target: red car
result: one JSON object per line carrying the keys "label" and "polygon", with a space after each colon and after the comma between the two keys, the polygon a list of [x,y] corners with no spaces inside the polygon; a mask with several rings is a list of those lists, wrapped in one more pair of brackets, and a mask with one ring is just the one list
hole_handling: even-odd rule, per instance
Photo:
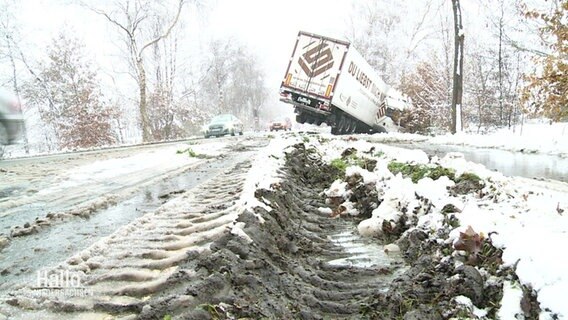
{"label": "red car", "polygon": [[280,119],[271,121],[269,127],[270,131],[276,131],[281,130],[290,131],[292,127],[291,120],[288,118],[284,118],[286,119]]}

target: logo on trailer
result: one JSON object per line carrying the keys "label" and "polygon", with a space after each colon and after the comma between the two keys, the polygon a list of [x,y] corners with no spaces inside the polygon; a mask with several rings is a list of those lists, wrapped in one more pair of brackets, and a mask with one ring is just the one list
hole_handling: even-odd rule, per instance
{"label": "logo on trailer", "polygon": [[328,46],[328,44],[322,41],[323,42],[314,42],[305,47],[307,50],[298,60],[298,62],[303,71],[310,77],[315,77],[319,75],[332,68],[334,64],[332,51]]}
{"label": "logo on trailer", "polygon": [[342,93],[340,93],[339,97],[342,102],[344,102],[346,106],[349,106],[350,105],[352,100],[351,96],[347,96]]}

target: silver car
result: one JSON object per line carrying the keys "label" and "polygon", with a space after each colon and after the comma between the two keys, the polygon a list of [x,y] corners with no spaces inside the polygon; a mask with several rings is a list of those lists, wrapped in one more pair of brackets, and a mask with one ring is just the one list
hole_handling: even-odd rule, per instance
{"label": "silver car", "polygon": [[12,144],[16,142],[21,138],[21,134],[24,124],[23,116],[21,112],[19,104],[11,99],[5,96],[0,94],[0,145],[5,145]]}
{"label": "silver car", "polygon": [[204,126],[204,137],[207,138],[214,136],[218,137],[230,134],[234,136],[238,133],[239,135],[243,135],[244,127],[242,122],[238,118],[233,115],[229,114],[223,114],[214,117],[208,124]]}

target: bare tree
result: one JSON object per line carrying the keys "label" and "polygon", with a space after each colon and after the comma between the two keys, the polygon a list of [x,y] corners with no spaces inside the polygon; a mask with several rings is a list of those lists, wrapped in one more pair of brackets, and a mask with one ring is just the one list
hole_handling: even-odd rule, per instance
{"label": "bare tree", "polygon": [[159,25],[160,29],[159,32],[153,32],[151,37],[145,29],[155,26],[156,17],[151,10],[153,1],[145,0],[125,0],[116,3],[116,10],[112,12],[108,12],[91,7],[90,9],[104,17],[109,22],[118,28],[123,35],[132,65],[135,77],[137,81],[139,92],[139,110],[140,114],[143,139],[145,141],[151,140],[152,136],[151,128],[147,108],[148,104],[147,99],[147,91],[148,87],[147,80],[146,67],[144,61],[144,53],[149,48],[168,37],[179,20],[185,0],[177,0],[176,9],[168,24]]}
{"label": "bare tree", "polygon": [[495,76],[495,63],[494,55],[476,41],[476,39],[472,39],[468,46],[468,59],[464,66],[467,70],[463,80],[467,83],[464,93],[466,104],[469,108],[464,108],[465,117],[477,124],[477,133],[481,131],[482,126],[486,127],[499,121],[498,116],[494,117],[495,113],[494,110],[497,103],[496,98],[498,88],[494,80]]}
{"label": "bare tree", "polygon": [[451,110],[452,116],[452,125],[451,130],[454,134],[459,131],[461,131],[462,123],[461,109],[462,107],[463,79],[463,71],[464,33],[462,21],[462,14],[459,0],[452,0],[453,13],[454,17],[454,36],[455,42],[453,79],[452,102]]}
{"label": "bare tree", "polygon": [[[412,70],[418,61],[424,58],[425,46],[436,36],[435,17],[442,4],[432,0],[426,0],[417,5],[395,0],[364,0],[354,2],[354,12],[349,22],[349,29],[346,36],[361,53],[366,60],[379,72],[384,80],[391,85],[395,85],[404,77],[405,73]],[[413,14],[409,16],[400,14],[412,10]],[[391,39],[397,39],[394,43]]]}
{"label": "bare tree", "polygon": [[[178,65],[177,61],[178,47],[178,35],[174,32],[170,37],[160,42],[153,45],[153,53],[150,62],[154,69],[154,74],[153,79],[149,79],[152,83],[149,96],[149,108],[148,112],[150,116],[149,122],[151,127],[151,132],[153,140],[165,140],[182,137],[184,134],[184,126],[190,115],[190,112],[186,105],[180,100],[176,94],[177,71]],[[159,33],[159,20],[155,27],[155,33]]]}
{"label": "bare tree", "polygon": [[258,58],[242,44],[232,39],[221,39],[210,42],[209,56],[204,64],[203,78],[201,92],[204,99],[203,103],[207,110],[213,113],[231,112],[246,120],[254,118],[254,109],[258,110],[263,104],[267,96],[267,92],[264,86],[264,73],[258,63]]}
{"label": "bare tree", "polygon": [[204,72],[206,75],[204,79],[207,87],[204,88],[213,103],[212,109],[216,113],[228,112],[225,96],[230,75],[234,65],[237,52],[232,39],[224,39],[222,40],[214,40],[209,43],[209,47],[210,55],[205,65],[206,70]]}
{"label": "bare tree", "polygon": [[400,2],[392,0],[383,0],[381,1],[363,1],[355,3],[355,16],[351,17],[351,30],[347,37],[360,52],[363,56],[381,75],[386,82],[391,84],[398,80],[399,71],[397,58],[404,55],[404,49],[397,47],[391,41],[389,44],[390,39],[396,38],[400,39],[401,23],[402,19],[400,15],[400,10],[396,9],[402,5]]}
{"label": "bare tree", "polygon": [[513,33],[519,26],[519,14],[512,10],[515,0],[494,0],[481,3],[487,13],[485,24],[489,38],[477,37],[471,39],[468,46],[468,59],[465,63],[465,70],[464,81],[466,85],[464,92],[465,108],[462,108],[464,121],[471,120],[477,121],[478,131],[484,126],[501,126],[506,125],[510,127],[517,121],[518,115],[519,94],[518,87],[522,79],[521,61],[526,54],[517,49],[510,44],[508,33]]}
{"label": "bare tree", "polygon": [[503,107],[503,48],[504,26],[504,1],[501,0],[499,4],[499,16],[497,26],[498,24],[498,73],[499,95],[499,116],[500,122],[502,125],[504,116]]}

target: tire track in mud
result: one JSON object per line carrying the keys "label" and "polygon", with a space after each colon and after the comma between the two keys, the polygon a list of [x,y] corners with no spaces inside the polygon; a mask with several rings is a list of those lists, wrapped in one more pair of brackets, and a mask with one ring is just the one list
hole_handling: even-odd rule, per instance
{"label": "tire track in mud", "polygon": [[[213,241],[226,232],[240,212],[236,203],[242,191],[245,173],[250,169],[250,161],[245,161],[236,164],[197,188],[189,191],[170,201],[154,212],[147,214],[118,230],[110,236],[102,239],[86,249],[71,257],[57,267],[42,273],[43,279],[69,274],[78,277],[80,284],[73,288],[64,288],[60,290],[73,289],[70,297],[60,297],[55,294],[37,298],[38,284],[32,283],[17,291],[5,302],[19,308],[11,313],[20,314],[20,308],[32,309],[24,318],[33,318],[35,314],[41,314],[40,318],[75,318],[82,314],[100,318],[105,314],[140,312],[144,301],[147,297],[169,286],[169,282],[179,271],[177,265],[186,260],[189,255],[205,251]],[[50,287],[53,283],[43,283],[38,287]]]}
{"label": "tire track in mud", "polygon": [[[181,269],[194,271],[191,280],[148,300],[139,315],[139,319],[159,319],[168,314],[181,319],[341,319],[361,319],[367,301],[380,291],[386,290],[390,282],[402,271],[401,260],[386,257],[358,264],[356,259],[348,259],[362,255],[356,250],[346,250],[347,246],[361,249],[370,243],[356,234],[354,220],[332,219],[328,215],[320,213],[318,207],[325,207],[325,197],[322,192],[331,182],[337,173],[304,150],[300,144],[288,155],[286,167],[282,171],[284,178],[272,191],[258,190],[256,196],[271,205],[272,211],[256,208],[254,213],[247,211],[240,215],[236,222],[246,224],[243,229],[253,242],[249,243],[244,239],[228,232],[212,244],[211,251],[198,254],[180,265]],[[261,214],[265,223],[260,223],[255,214]],[[383,252],[376,243],[371,249]],[[336,263],[343,258],[345,263]],[[362,254],[363,260],[370,258]],[[180,277],[181,281],[189,278]]]}

